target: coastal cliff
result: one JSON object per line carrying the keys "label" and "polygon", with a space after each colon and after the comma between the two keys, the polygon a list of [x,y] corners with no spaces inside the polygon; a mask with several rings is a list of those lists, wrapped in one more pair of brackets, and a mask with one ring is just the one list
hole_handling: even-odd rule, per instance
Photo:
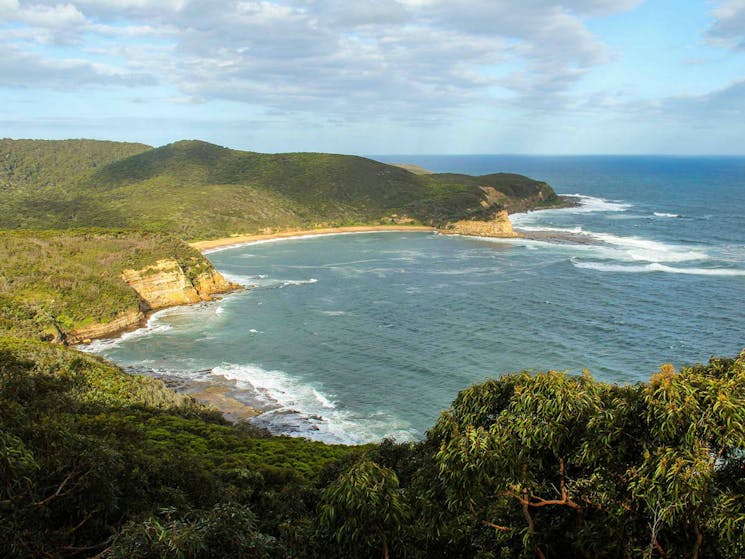
{"label": "coastal cliff", "polygon": [[139,270],[128,269],[122,272],[122,279],[137,292],[141,299],[145,311],[155,310],[167,307],[194,303],[211,300],[212,295],[230,291],[238,287],[228,281],[212,267],[208,267],[190,279],[176,259],[170,258],[159,260],[154,264]]}
{"label": "coastal cliff", "polygon": [[510,238],[519,237],[520,235],[514,231],[506,209],[496,213],[491,220],[461,220],[447,224],[447,226],[439,231],[444,234],[455,234],[471,236],[506,238]]}
{"label": "coastal cliff", "polygon": [[81,230],[77,231],[0,231],[0,329],[4,334],[59,343],[75,344],[96,338],[107,337],[141,326],[148,312],[166,307],[210,300],[214,295],[240,288],[226,280],[200,252],[173,236],[155,233],[124,231]]}
{"label": "coastal cliff", "polygon": [[130,269],[122,271],[121,278],[136,292],[140,299],[139,310],[127,310],[112,321],[79,329],[66,334],[66,341],[71,344],[82,343],[97,338],[112,336],[120,332],[132,329],[142,324],[147,312],[178,305],[192,304],[211,300],[213,295],[229,292],[241,287],[229,282],[211,266],[205,266],[191,279],[175,258],[160,259],[154,264],[138,270]]}
{"label": "coastal cliff", "polygon": [[110,322],[93,325],[66,333],[58,342],[63,341],[68,344],[73,345],[81,343],[90,343],[91,340],[99,338],[111,337],[118,333],[134,329],[142,324],[145,320],[145,316],[143,312],[139,310],[130,310],[123,313]]}

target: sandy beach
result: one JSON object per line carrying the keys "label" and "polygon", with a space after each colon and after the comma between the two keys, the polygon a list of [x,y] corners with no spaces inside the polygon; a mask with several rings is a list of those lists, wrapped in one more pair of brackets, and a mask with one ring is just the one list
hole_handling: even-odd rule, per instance
{"label": "sandy beach", "polygon": [[303,230],[287,230],[275,233],[244,235],[237,235],[224,238],[209,240],[190,242],[191,246],[203,252],[214,249],[260,241],[293,237],[347,233],[382,232],[396,231],[405,232],[436,232],[435,228],[427,226],[381,225],[373,226],[354,226],[330,228],[322,228]]}

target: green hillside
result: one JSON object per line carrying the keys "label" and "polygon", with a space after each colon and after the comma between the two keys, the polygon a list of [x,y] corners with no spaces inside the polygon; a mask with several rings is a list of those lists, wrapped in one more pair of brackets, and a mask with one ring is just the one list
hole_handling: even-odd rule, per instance
{"label": "green hillside", "polygon": [[[258,533],[256,517],[248,507],[261,512],[261,528],[268,526],[277,534],[289,511],[307,509],[296,497],[313,488],[329,463],[359,454],[363,449],[337,446],[284,437],[267,437],[248,428],[229,425],[220,414],[166,388],[160,380],[128,374],[102,359],[59,346],[0,336],[0,556],[9,558],[144,557],[207,557],[202,553],[181,553],[180,547],[192,545],[196,536],[204,536],[206,510],[217,516],[218,524],[211,524],[212,530],[223,530],[218,549],[210,557],[267,557],[264,553],[247,554],[252,545],[272,547],[272,539]],[[200,520],[200,528],[190,536],[174,529],[168,532],[179,542],[171,541],[166,533],[152,534],[163,546],[147,552],[147,544],[131,549],[126,536],[112,548],[113,535],[139,526],[140,521],[153,528],[150,515],[164,515],[169,519]]]}
{"label": "green hillside", "polygon": [[[3,208],[0,212],[0,228],[28,228],[109,227],[167,231],[188,239],[211,238],[237,233],[251,233],[266,229],[388,223],[399,221],[438,225],[457,219],[488,218],[498,209],[557,204],[559,200],[549,185],[519,175],[495,174],[478,177],[453,174],[416,175],[404,169],[360,157],[313,153],[265,154],[237,151],[198,141],[182,141],[96,166],[83,175],[68,176],[67,182],[26,182],[26,187],[3,193]],[[497,201],[488,197],[483,186],[490,186],[505,195]],[[70,147],[61,142],[58,149],[65,151]]]}
{"label": "green hillside", "polygon": [[62,186],[91,171],[114,161],[135,155],[152,148],[145,144],[89,140],[22,140],[0,139],[0,192],[5,193],[21,189]]}

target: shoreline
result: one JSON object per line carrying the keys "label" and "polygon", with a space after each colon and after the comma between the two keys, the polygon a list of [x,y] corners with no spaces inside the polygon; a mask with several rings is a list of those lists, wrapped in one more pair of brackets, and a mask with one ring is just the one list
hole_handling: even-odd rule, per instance
{"label": "shoreline", "polygon": [[[435,227],[422,225],[361,225],[359,226],[347,226],[306,229],[297,229],[287,230],[270,233],[261,233],[237,235],[215,239],[191,241],[187,243],[204,254],[219,250],[241,246],[257,242],[285,239],[358,233],[393,232],[419,232],[446,233]],[[576,196],[570,195],[561,195],[559,204],[530,209],[520,209],[510,214],[528,213],[536,211],[573,208],[581,205]],[[519,236],[531,237],[521,232]]]}
{"label": "shoreline", "polygon": [[350,226],[308,229],[289,230],[274,233],[241,235],[209,240],[193,241],[187,244],[203,253],[207,253],[217,249],[231,248],[261,241],[301,237],[322,236],[355,233],[398,232],[437,232],[436,228],[428,226],[412,225],[372,225],[368,226]]}
{"label": "shoreline", "polygon": [[[135,374],[142,374],[162,379],[173,391],[191,396],[195,400],[218,410],[226,420],[233,424],[250,423],[252,419],[274,409],[271,404],[262,403],[250,397],[248,402],[242,390],[236,389],[235,382],[225,379],[214,381],[177,379],[168,375],[148,374],[141,371],[130,371]],[[188,242],[188,244],[204,254],[230,248],[248,245],[253,243],[276,240],[361,233],[392,232],[444,233],[435,227],[415,225],[370,225],[366,226],[354,226],[288,230],[274,233],[239,235],[209,240]],[[563,234],[555,234],[521,231],[517,228],[515,239],[522,239],[561,242],[587,243],[587,239],[581,239],[579,235]],[[117,338],[128,332],[148,327],[151,319],[159,312],[183,305],[176,305],[143,314],[138,322],[97,339],[108,339]],[[520,213],[550,209],[559,209],[575,207],[579,205],[572,197],[562,197],[561,203],[554,206],[515,212]],[[467,235],[475,239],[480,237]]]}

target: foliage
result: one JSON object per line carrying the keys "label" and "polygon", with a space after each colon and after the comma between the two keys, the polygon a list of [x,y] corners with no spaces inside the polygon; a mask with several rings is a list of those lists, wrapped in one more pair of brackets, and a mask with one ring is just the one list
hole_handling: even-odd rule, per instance
{"label": "foliage", "polygon": [[[33,174],[16,189],[1,192],[0,227],[56,229],[92,226],[166,231],[187,239],[223,237],[233,233],[258,232],[266,228],[305,228],[362,224],[375,224],[407,218],[415,222],[439,225],[451,220],[488,217],[503,206],[521,208],[558,203],[558,198],[548,185],[519,175],[499,174],[476,177],[465,175],[416,175],[404,169],[360,157],[312,153],[266,154],[237,151],[198,141],[182,141],[114,161],[107,159],[85,175],[70,173],[66,181],[33,181]],[[481,205],[486,199],[481,186],[492,186],[504,194],[500,202]],[[69,150],[69,144],[60,143],[59,150],[63,153]]]}
{"label": "foliage", "polygon": [[141,522],[128,522],[117,536],[105,556],[111,559],[179,559],[186,557],[198,557],[206,559],[220,559],[226,557],[242,557],[256,559],[267,557],[274,544],[272,538],[258,532],[256,518],[249,507],[230,503],[219,503],[207,511],[195,511],[183,519],[173,517],[174,509],[165,509]]}
{"label": "foliage", "polygon": [[745,422],[745,353],[736,360],[713,359],[708,366],[688,367],[677,373],[668,365],[648,383],[629,387],[610,386],[585,378],[572,378],[558,373],[514,375],[463,391],[428,436],[439,443],[437,461],[447,509],[467,515],[475,529],[480,524],[494,534],[478,546],[494,556],[503,548],[522,551],[527,556],[582,556],[605,557],[629,556],[724,557],[740,556],[744,553],[745,511],[742,507],[745,485],[743,426]]}
{"label": "foliage", "polygon": [[97,168],[117,160],[138,154],[152,148],[143,144],[87,140],[64,140],[60,141],[0,139],[0,192],[10,192],[28,188],[36,188],[66,185],[72,180]]}
{"label": "foliage", "polygon": [[339,547],[345,555],[358,557],[373,556],[377,550],[385,559],[389,557],[391,544],[395,544],[398,536],[408,515],[407,505],[402,499],[397,476],[392,470],[370,461],[362,461],[343,473],[334,483],[327,487],[322,496],[321,517],[322,526],[334,536]]}
{"label": "foliage", "polygon": [[109,322],[127,311],[139,311],[140,302],[138,295],[120,277],[122,270],[142,268],[164,258],[175,258],[187,274],[193,275],[212,266],[199,252],[173,236],[157,233],[89,229],[65,231],[0,231],[0,329],[16,335],[49,339],[60,339],[67,332],[90,325]]}
{"label": "foliage", "polygon": [[[284,437],[263,437],[247,429],[227,424],[216,411],[201,406],[188,397],[171,392],[159,380],[127,374],[103,360],[67,348],[34,341],[0,337],[0,557],[69,557],[94,555],[108,547],[117,531],[124,530],[118,542],[146,541],[155,522],[159,509],[170,508],[184,538],[199,526],[199,541],[210,550],[233,548],[216,546],[215,541],[223,538],[222,520],[249,524],[252,518],[245,507],[261,507],[263,515],[256,532],[220,545],[262,547],[272,539],[259,535],[258,530],[279,533],[279,525],[296,514],[308,514],[307,509],[290,504],[294,495],[312,488],[326,465],[360,450]],[[202,551],[194,557],[212,557],[211,552]]]}

